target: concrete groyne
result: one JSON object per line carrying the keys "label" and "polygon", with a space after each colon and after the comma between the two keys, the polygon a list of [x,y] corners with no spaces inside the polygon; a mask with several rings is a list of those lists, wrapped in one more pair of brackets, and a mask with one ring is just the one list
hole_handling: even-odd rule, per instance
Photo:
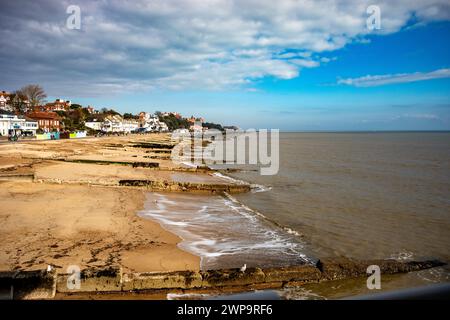
{"label": "concrete groyne", "polygon": [[200,271],[183,271],[136,273],[124,273],[120,267],[111,267],[100,269],[89,269],[80,271],[79,288],[69,285],[74,278],[73,274],[59,273],[55,271],[32,271],[0,272],[0,290],[3,299],[52,299],[56,293],[66,294],[75,293],[115,293],[181,290],[209,290],[214,291],[231,289],[244,291],[258,289],[282,288],[286,286],[299,286],[308,283],[363,277],[367,276],[366,271],[369,265],[379,265],[382,274],[392,274],[409,272],[432,268],[444,265],[444,263],[436,260],[401,262],[393,260],[372,260],[364,261],[345,259],[328,259],[318,261],[315,265],[309,264],[291,267],[269,268],[247,268],[244,273],[237,269],[227,269]]}

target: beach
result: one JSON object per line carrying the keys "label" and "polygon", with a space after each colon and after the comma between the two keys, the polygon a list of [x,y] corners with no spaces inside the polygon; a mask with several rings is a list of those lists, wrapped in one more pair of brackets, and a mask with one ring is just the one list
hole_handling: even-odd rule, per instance
{"label": "beach", "polygon": [[142,207],[144,199],[142,191],[136,190],[107,189],[102,187],[71,185],[56,185],[6,182],[2,184],[0,195],[2,202],[0,234],[2,246],[0,253],[0,269],[5,270],[28,270],[45,269],[49,265],[65,271],[69,265],[76,265],[83,269],[93,267],[105,267],[111,265],[120,265],[126,270],[134,272],[172,270],[199,269],[199,258],[179,249],[176,244],[181,240],[176,236],[162,229],[157,222],[136,218],[136,212]]}
{"label": "beach", "polygon": [[[168,297],[172,294],[200,294],[247,291],[258,289],[279,288],[282,298],[314,298],[320,291],[321,297],[340,297],[353,292],[366,293],[359,281],[345,282],[347,278],[365,276],[368,264],[382,264],[387,275],[425,269],[422,278],[432,278],[431,282],[440,282],[448,276],[447,269],[435,268],[443,263],[425,259],[441,258],[446,262],[446,256],[416,256],[425,263],[416,263],[412,257],[377,255],[356,256],[357,260],[339,260],[343,257],[352,258],[358,251],[350,248],[341,254],[335,248],[341,244],[317,245],[318,232],[303,227],[309,218],[298,219],[296,212],[304,212],[296,201],[278,204],[272,197],[281,191],[285,196],[300,189],[292,187],[292,181],[283,181],[284,165],[280,174],[268,180],[255,176],[255,171],[244,168],[234,172],[172,162],[170,156],[174,143],[168,134],[149,134],[50,141],[26,141],[0,144],[0,271],[4,274],[11,272],[36,272],[42,270],[53,270],[57,299],[74,298],[130,298],[127,293],[148,292],[141,299]],[[66,289],[64,280],[73,265],[87,273],[79,296]],[[345,281],[340,292],[318,283],[331,280]],[[405,287],[405,282],[392,276],[390,288]],[[331,241],[338,234],[321,232],[321,242]],[[302,193],[308,195],[308,175],[298,183],[304,183]],[[340,226],[360,231],[348,221],[341,220]],[[54,293],[37,296],[26,293],[25,298],[54,297]],[[291,288],[313,288],[313,294],[301,290]],[[296,149],[290,146],[287,152],[282,144],[283,155]],[[97,292],[109,292],[110,295],[95,296]],[[426,280],[414,280],[419,286]],[[349,236],[348,245],[355,245]],[[273,204],[264,203],[264,199],[270,200]],[[246,272],[239,271],[244,264]],[[295,179],[294,172],[287,175]],[[327,223],[334,223],[330,216]]]}
{"label": "beach", "polygon": [[[176,181],[187,181],[191,175],[198,175],[197,181],[208,183],[221,183],[218,179],[202,173],[155,170],[124,165],[81,163],[60,161],[73,159],[82,160],[87,158],[102,161],[141,161],[161,164],[172,168],[172,163],[162,158],[167,158],[167,152],[156,154],[150,162],[148,149],[133,149],[128,152],[124,148],[111,146],[112,142],[128,141],[129,137],[115,137],[111,138],[38,142],[34,141],[0,145],[0,197],[1,201],[0,220],[0,270],[33,270],[45,268],[50,265],[62,270],[73,264],[83,268],[119,265],[126,270],[135,272],[152,271],[199,270],[199,258],[178,248],[180,238],[164,229],[156,222],[138,217],[136,213],[144,207],[145,190],[131,187],[123,188],[118,186],[119,179],[152,179],[156,181],[171,181],[171,173]],[[170,143],[168,136],[155,134],[151,137],[132,137],[133,142],[145,140]]]}

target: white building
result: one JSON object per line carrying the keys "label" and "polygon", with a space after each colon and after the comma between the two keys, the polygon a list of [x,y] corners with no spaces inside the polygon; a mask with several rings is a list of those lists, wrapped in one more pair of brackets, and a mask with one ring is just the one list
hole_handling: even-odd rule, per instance
{"label": "white building", "polygon": [[134,120],[124,120],[123,123],[123,131],[126,133],[130,133],[135,131],[139,128],[139,124],[138,121]]}
{"label": "white building", "polygon": [[124,132],[123,123],[123,119],[121,116],[117,115],[110,115],[105,118],[103,122],[100,130],[106,133],[122,133]]}
{"label": "white building", "polygon": [[12,111],[12,108],[10,102],[10,95],[8,92],[2,91],[0,93],[0,109],[7,111]]}
{"label": "white building", "polygon": [[162,132],[168,132],[169,130],[169,129],[166,123],[164,122],[160,122],[160,127],[159,131]]}
{"label": "white building", "polygon": [[36,131],[38,128],[38,122],[24,117],[5,113],[0,113],[0,133],[2,136],[15,135],[32,135],[32,136],[36,135]]}
{"label": "white building", "polygon": [[85,126],[88,128],[93,129],[91,130],[101,131],[103,122],[99,121],[87,121],[89,122],[85,122]]}
{"label": "white building", "polygon": [[135,120],[129,119],[131,120],[124,120],[121,116],[117,115],[110,115],[105,118],[104,121],[99,121],[95,120],[93,121],[85,122],[85,126],[90,129],[98,131],[102,131],[106,133],[130,133],[136,131],[139,127],[139,123]]}
{"label": "white building", "polygon": [[139,115],[139,128],[143,128],[147,132],[167,132],[168,128],[167,124],[159,120],[159,117],[155,115],[145,112],[141,112]]}

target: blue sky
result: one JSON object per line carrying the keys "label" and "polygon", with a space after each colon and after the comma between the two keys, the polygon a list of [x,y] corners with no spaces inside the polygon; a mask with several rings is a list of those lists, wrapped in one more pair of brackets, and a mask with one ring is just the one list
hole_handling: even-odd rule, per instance
{"label": "blue sky", "polygon": [[405,83],[391,84],[369,87],[356,87],[337,84],[337,78],[358,78],[368,74],[378,75],[426,72],[450,67],[450,22],[440,22],[414,28],[405,28],[401,31],[390,35],[379,35],[367,36],[371,43],[354,43],[325,55],[332,60],[327,65],[309,69],[304,69],[298,77],[286,80],[267,77],[252,85],[252,90],[202,91],[167,91],[144,93],[133,93],[110,99],[77,99],[86,103],[112,105],[123,111],[139,112],[143,109],[158,110],[178,110],[185,115],[200,114],[211,120],[228,124],[237,124],[243,127],[266,128],[276,127],[285,130],[450,130],[450,77]]}
{"label": "blue sky", "polygon": [[4,9],[5,17],[0,35],[4,39],[13,38],[25,41],[30,35],[43,41],[31,41],[28,48],[0,48],[0,64],[6,76],[0,79],[1,90],[14,90],[29,82],[42,84],[49,94],[49,100],[60,97],[97,107],[113,107],[121,112],[160,111],[177,111],[187,116],[193,115],[202,116],[210,121],[247,128],[277,128],[284,130],[450,130],[450,5],[445,1],[399,1],[395,6],[388,1],[379,1],[381,9],[381,29],[370,31],[365,26],[367,4],[361,1],[351,3],[331,0],[329,8],[316,6],[316,2],[281,1],[277,4],[255,1],[177,1],[177,6],[171,7],[160,1],[136,1],[133,8],[113,0],[104,2],[84,3],[80,5],[82,16],[81,30],[65,30],[65,2],[43,1],[40,8],[30,8],[34,18],[29,17],[13,5]]}

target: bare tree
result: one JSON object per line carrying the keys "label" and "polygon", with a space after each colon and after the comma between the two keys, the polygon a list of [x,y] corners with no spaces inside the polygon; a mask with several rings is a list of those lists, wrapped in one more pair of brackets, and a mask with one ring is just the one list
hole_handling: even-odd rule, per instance
{"label": "bare tree", "polygon": [[26,112],[27,110],[27,104],[26,102],[28,98],[23,93],[19,91],[14,91],[16,92],[12,92],[10,96],[11,104],[15,112],[22,114]]}
{"label": "bare tree", "polygon": [[30,102],[31,106],[36,106],[42,104],[47,96],[43,88],[39,85],[35,84],[31,84],[24,87],[20,89],[20,93],[27,97],[28,101]]}

